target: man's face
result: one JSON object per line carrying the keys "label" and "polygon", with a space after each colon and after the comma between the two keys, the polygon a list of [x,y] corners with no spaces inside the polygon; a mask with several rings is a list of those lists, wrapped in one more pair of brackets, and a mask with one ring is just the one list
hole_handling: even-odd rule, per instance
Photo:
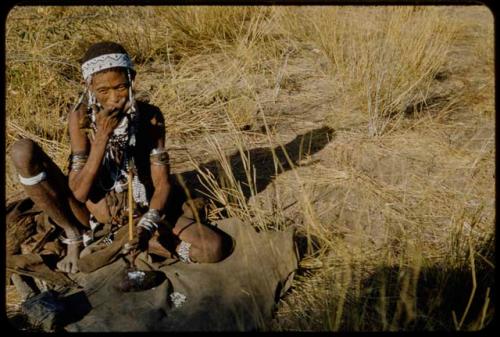
{"label": "man's face", "polygon": [[128,98],[128,93],[129,83],[124,72],[120,71],[115,71],[113,70],[93,75],[91,86],[91,89],[95,94],[98,103],[99,103],[106,109],[114,110],[113,109],[123,110]]}

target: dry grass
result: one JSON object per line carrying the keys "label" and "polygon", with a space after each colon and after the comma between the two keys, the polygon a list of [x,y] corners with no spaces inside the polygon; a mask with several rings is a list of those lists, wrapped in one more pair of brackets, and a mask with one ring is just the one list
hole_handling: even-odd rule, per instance
{"label": "dry grass", "polygon": [[[13,141],[23,136],[35,139],[62,168],[69,153],[65,117],[81,89],[77,61],[89,43],[106,39],[123,43],[137,63],[139,94],[161,108],[166,118],[174,173],[198,172],[199,182],[190,181],[213,201],[212,219],[236,215],[264,231],[296,226],[303,258],[292,289],[282,301],[270,330],[478,330],[490,323],[495,311],[493,306],[495,169],[494,124],[493,19],[485,8],[477,7],[230,7],[79,7],[15,8],[9,15],[6,28],[7,86],[7,153]],[[7,159],[6,196],[20,189],[10,163]]]}
{"label": "dry grass", "polygon": [[[366,115],[369,135],[374,136],[386,132],[390,122],[399,121],[407,107],[426,101],[430,96],[429,88],[435,75],[441,68],[446,59],[456,25],[449,25],[449,21],[442,19],[447,9],[441,8],[422,8],[418,10],[412,7],[372,7],[372,8],[347,7],[293,9],[283,17],[283,24],[294,37],[315,43],[330,61],[328,71],[338,84],[339,98],[344,100],[343,106],[352,111],[360,111]],[[399,123],[392,123],[392,129],[397,128]],[[307,16],[315,20],[306,20]]]}

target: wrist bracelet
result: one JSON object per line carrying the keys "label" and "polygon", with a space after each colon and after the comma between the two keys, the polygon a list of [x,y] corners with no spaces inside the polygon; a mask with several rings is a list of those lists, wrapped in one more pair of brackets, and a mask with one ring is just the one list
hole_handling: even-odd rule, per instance
{"label": "wrist bracelet", "polygon": [[158,227],[157,223],[161,221],[163,217],[161,216],[160,215],[160,211],[156,209],[149,209],[142,217],[137,226],[145,229],[151,234],[155,232],[158,228]]}
{"label": "wrist bracelet", "polygon": [[162,216],[160,215],[160,211],[156,209],[152,209],[151,207],[143,216],[143,217],[155,223],[159,222],[162,220]]}
{"label": "wrist bracelet", "polygon": [[148,219],[143,219],[137,226],[145,229],[152,233],[158,229],[158,225],[150,220]]}

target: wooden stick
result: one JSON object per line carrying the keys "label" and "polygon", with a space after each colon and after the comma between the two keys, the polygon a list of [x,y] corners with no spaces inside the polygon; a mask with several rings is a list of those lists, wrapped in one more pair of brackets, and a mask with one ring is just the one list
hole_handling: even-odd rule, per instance
{"label": "wooden stick", "polygon": [[133,201],[132,180],[132,171],[133,170],[129,169],[128,176],[128,194],[129,224],[129,241],[133,241]]}

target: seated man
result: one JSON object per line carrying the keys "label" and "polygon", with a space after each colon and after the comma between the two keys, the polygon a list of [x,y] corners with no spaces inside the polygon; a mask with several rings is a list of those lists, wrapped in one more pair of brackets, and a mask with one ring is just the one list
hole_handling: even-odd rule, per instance
{"label": "seated man", "polygon": [[[134,99],[134,86],[135,72],[128,54],[121,45],[110,42],[102,42],[91,45],[83,57],[82,72],[87,88],[68,118],[71,147],[69,175],[65,175],[34,141],[23,138],[12,145],[11,156],[27,195],[41,209],[65,232],[59,240],[67,246],[66,254],[57,264],[57,268],[65,272],[74,273],[78,271],[78,261],[84,245],[90,244],[96,229],[110,223],[114,227],[126,224],[128,220],[127,197],[129,173],[132,177],[134,208],[134,217],[136,221],[136,238],[132,243],[132,249],[138,251],[147,250],[149,242],[153,251],[161,252],[163,246],[159,242],[175,242],[173,255],[186,262],[217,262],[224,258],[222,234],[196,221],[189,221],[194,215],[184,206],[185,216],[172,216],[176,211],[168,207],[175,198],[169,174],[168,154],[165,148],[165,128],[163,115],[159,109],[149,104]],[[159,240],[151,240],[156,230],[160,235]],[[165,217],[176,224],[169,227]]]}

